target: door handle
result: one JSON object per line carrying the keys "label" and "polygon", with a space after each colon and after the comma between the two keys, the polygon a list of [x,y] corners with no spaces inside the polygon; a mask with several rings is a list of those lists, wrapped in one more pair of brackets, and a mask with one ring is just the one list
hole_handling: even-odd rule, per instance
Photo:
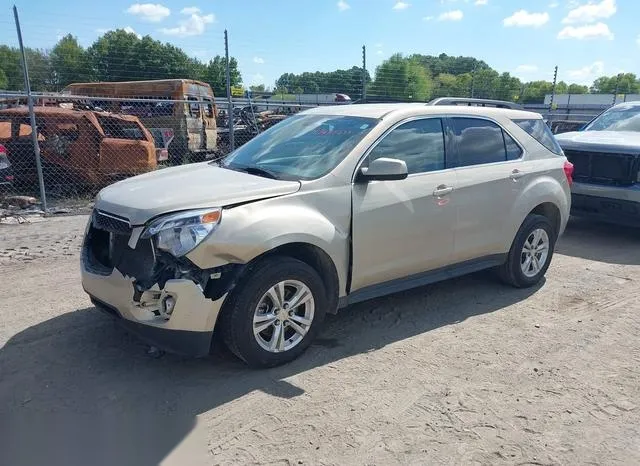
{"label": "door handle", "polygon": [[436,197],[440,197],[451,193],[454,189],[453,187],[444,185],[440,185],[433,191],[433,195]]}
{"label": "door handle", "polygon": [[516,181],[526,175],[525,174],[525,173],[517,169],[514,169],[511,174],[510,177],[513,181]]}

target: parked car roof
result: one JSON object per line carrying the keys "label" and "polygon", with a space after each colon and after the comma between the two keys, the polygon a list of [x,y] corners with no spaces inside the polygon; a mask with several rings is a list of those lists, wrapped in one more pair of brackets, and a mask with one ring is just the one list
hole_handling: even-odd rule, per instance
{"label": "parked car roof", "polygon": [[441,114],[445,113],[452,114],[469,114],[481,116],[504,116],[514,119],[541,119],[542,117],[539,113],[520,110],[507,109],[491,107],[460,105],[452,105],[432,106],[425,103],[388,103],[384,104],[358,104],[346,106],[323,106],[305,110],[299,114],[337,115],[375,118],[379,119],[401,113],[408,116],[415,115]]}

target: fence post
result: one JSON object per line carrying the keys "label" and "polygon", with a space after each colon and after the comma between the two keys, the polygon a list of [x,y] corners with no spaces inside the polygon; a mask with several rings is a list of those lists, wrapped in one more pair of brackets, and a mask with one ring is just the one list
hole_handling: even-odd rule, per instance
{"label": "fence post", "polygon": [[555,66],[554,71],[554,76],[552,88],[552,92],[550,97],[549,110],[549,121],[551,121],[551,113],[553,109],[554,102],[556,89],[557,81],[557,76],[558,66]]}
{"label": "fence post", "polygon": [[470,94],[471,94],[470,97],[473,98],[475,97],[475,87],[476,71],[476,67],[474,67],[472,71],[472,78]]}
{"label": "fence post", "polygon": [[362,99],[363,103],[366,103],[366,89],[367,79],[366,60],[366,47],[364,44],[362,47]]}
{"label": "fence post", "polygon": [[229,139],[230,151],[233,151],[235,147],[234,134],[234,118],[233,103],[231,89],[230,66],[229,56],[228,37],[228,33],[225,28],[224,35],[225,48],[226,64],[226,82],[228,101],[228,121]]}
{"label": "fence post", "polygon": [[47,210],[47,205],[41,160],[40,150],[38,140],[38,134],[34,109],[33,99],[32,99],[28,69],[19,20],[17,8],[14,4],[13,11],[21,54],[24,80],[27,97],[30,119],[31,126],[32,130],[31,134],[33,143],[39,184],[40,195],[43,209],[46,214]]}
{"label": "fence post", "polygon": [[619,73],[616,78],[615,91],[614,89],[613,98],[612,106],[614,106],[616,104],[618,91],[619,91],[619,85],[621,73]]}

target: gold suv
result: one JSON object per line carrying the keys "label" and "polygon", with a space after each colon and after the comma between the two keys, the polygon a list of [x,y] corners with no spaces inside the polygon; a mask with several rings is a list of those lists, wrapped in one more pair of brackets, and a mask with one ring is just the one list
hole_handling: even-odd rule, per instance
{"label": "gold suv", "polygon": [[570,212],[571,166],[539,114],[495,106],[463,105],[451,99],[429,104],[368,104],[312,108],[278,123],[221,160],[169,168],[120,181],[102,190],[97,196],[94,211],[87,226],[82,253],[82,285],[96,306],[117,317],[126,327],[160,349],[196,356],[209,354],[214,331],[240,359],[256,367],[274,366],[296,359],[316,338],[325,315],[350,304],[484,269],[495,268],[504,281],[519,288],[538,284],[549,266],[557,239],[564,231]]}

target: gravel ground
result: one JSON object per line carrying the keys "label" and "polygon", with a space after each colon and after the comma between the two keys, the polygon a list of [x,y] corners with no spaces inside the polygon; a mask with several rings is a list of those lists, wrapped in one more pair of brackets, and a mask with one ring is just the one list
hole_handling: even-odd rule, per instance
{"label": "gravel ground", "polygon": [[637,231],[574,221],[561,241],[546,280],[538,289],[516,290],[499,285],[485,272],[358,305],[328,319],[322,337],[302,358],[283,368],[251,372],[222,349],[208,359],[191,360],[169,355],[157,359],[147,354],[145,346],[92,307],[79,282],[78,250],[87,216],[72,216],[0,227],[0,465],[306,464],[640,464],[640,236]]}

